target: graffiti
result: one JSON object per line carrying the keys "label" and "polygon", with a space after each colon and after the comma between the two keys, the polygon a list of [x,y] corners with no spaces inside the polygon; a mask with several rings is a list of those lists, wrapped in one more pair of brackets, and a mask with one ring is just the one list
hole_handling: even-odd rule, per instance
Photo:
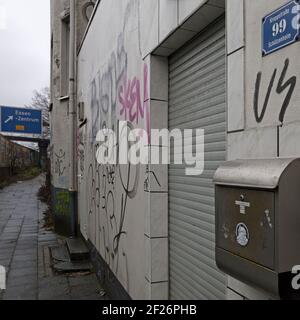
{"label": "graffiti", "polygon": [[[128,126],[146,128],[150,133],[150,108],[148,87],[149,83],[148,66],[141,61],[139,73],[129,73],[133,69],[129,68],[129,55],[125,45],[126,41],[125,34],[129,34],[126,29],[135,30],[140,37],[139,23],[130,17],[139,17],[139,1],[130,1],[125,11],[123,29],[118,35],[116,44],[107,57],[106,62],[97,69],[90,82],[87,103],[90,107],[84,140],[80,131],[78,134],[78,149],[79,171],[85,173],[84,183],[86,199],[86,210],[88,214],[88,233],[90,239],[98,249],[113,273],[123,272],[123,278],[128,280],[128,259],[126,253],[126,239],[129,234],[128,223],[126,219],[130,218],[132,206],[132,200],[138,196],[141,173],[141,167],[130,165],[99,165],[96,160],[96,152],[99,146],[96,140],[97,133],[102,129],[109,129],[118,132],[118,121],[123,120],[129,121]],[[119,148],[120,140],[116,146]]]}
{"label": "graffiti", "polygon": [[106,170],[107,170],[106,174],[107,178],[107,181],[109,185],[113,185],[114,186],[115,184],[116,166],[114,165],[110,166],[107,166]]}
{"label": "graffiti", "polygon": [[93,0],[87,2],[83,5],[82,10],[82,14],[84,18],[86,21],[87,22],[89,21],[92,14],[92,12],[95,6],[95,1],[91,1]]}
{"label": "graffiti", "polygon": [[100,166],[95,163],[91,164],[90,165],[88,171],[87,181],[86,198],[88,201],[87,205],[89,224],[89,232],[91,239],[94,243],[96,243],[97,217],[97,213],[99,212],[100,204]]}
{"label": "graffiti", "polygon": [[83,175],[85,166],[84,167],[85,161],[85,136],[83,130],[81,130],[79,129],[77,133],[77,148],[78,166],[80,175]]}
{"label": "graffiti", "polygon": [[[285,117],[286,112],[288,108],[296,86],[297,80],[296,76],[293,76],[286,81],[285,80],[287,72],[289,65],[289,59],[286,59],[285,62],[284,67],[281,74],[277,85],[276,92],[280,96],[284,91],[288,90],[282,105],[281,110],[279,114],[279,120],[282,125]],[[258,104],[261,82],[262,77],[262,73],[260,71],[257,75],[254,98],[254,113],[257,123],[261,123],[263,121],[269,102],[274,85],[277,73],[277,68],[275,68],[272,75],[271,79],[269,83],[262,110],[261,109],[260,115],[258,109]]]}
{"label": "graffiti", "polygon": [[58,215],[60,215],[64,216],[69,215],[70,211],[70,196],[68,191],[58,191],[56,192],[55,203],[55,213]]}
{"label": "graffiti", "polygon": [[58,174],[59,177],[63,176],[64,173],[66,169],[65,165],[64,165],[66,154],[61,148],[59,151],[59,153],[55,153],[55,173]]}
{"label": "graffiti", "polygon": [[120,85],[127,73],[127,55],[125,51],[123,35],[121,34],[119,38],[116,52],[113,52],[107,65],[98,72],[91,84],[91,97],[92,119],[92,140],[95,140],[97,133],[99,129],[110,128],[115,131],[116,126],[117,116],[116,112],[117,106],[117,92]]}
{"label": "graffiti", "polygon": [[147,166],[146,171],[144,183],[144,191],[146,192],[150,192],[150,181],[152,180],[151,177],[153,177],[155,184],[157,188],[161,188],[161,184],[157,176],[154,171],[150,170],[149,166]]}
{"label": "graffiti", "polygon": [[140,80],[135,77],[131,80],[125,79],[124,84],[120,86],[119,93],[119,101],[121,106],[120,115],[124,120],[137,125],[139,124],[141,119],[143,120],[146,119],[146,127],[148,135],[148,138],[150,138],[150,111],[149,106],[148,83],[148,68],[147,64],[144,64],[144,71],[143,94],[143,101],[142,99],[141,90],[141,85]]}
{"label": "graffiti", "polygon": [[[128,201],[135,198],[137,194],[140,174],[140,167],[129,165],[110,165],[102,166],[97,163],[95,158],[90,165],[88,171],[88,182],[87,191],[89,222],[89,232],[91,240],[95,243],[99,243],[99,246],[102,246],[105,260],[114,272],[118,272],[120,258],[124,257],[123,252],[120,251],[120,241],[128,234],[124,228],[125,216],[126,218]],[[116,187],[117,183],[119,192],[116,194]],[[98,146],[96,144],[93,149],[96,150]],[[99,238],[97,240],[97,230],[99,234]]]}

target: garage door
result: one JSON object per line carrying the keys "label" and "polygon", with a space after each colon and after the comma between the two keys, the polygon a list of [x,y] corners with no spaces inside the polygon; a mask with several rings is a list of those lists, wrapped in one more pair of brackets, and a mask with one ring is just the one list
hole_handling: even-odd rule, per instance
{"label": "garage door", "polygon": [[216,169],[225,159],[226,143],[226,114],[225,103],[226,97],[225,70],[225,23],[223,18],[207,28],[194,40],[170,57],[169,68],[169,128],[192,129],[200,128],[205,130],[205,172],[200,176],[185,176],[185,166],[169,165],[169,221],[170,243],[170,299],[225,299],[225,277],[217,268],[215,264],[215,237],[214,188],[212,179]]}

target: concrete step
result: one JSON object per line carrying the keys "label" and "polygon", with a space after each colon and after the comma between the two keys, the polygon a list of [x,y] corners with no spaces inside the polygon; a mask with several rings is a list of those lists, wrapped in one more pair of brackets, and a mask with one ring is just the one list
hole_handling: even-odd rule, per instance
{"label": "concrete step", "polygon": [[82,239],[76,238],[71,238],[66,240],[66,245],[71,261],[78,261],[89,260],[89,251],[86,245]]}
{"label": "concrete step", "polygon": [[58,262],[71,262],[71,261],[68,250],[67,250],[66,246],[58,246],[54,247],[50,247],[51,256],[55,263]]}
{"label": "concrete step", "polygon": [[89,262],[85,261],[81,262],[82,261],[78,262],[60,262],[53,265],[54,270],[60,273],[67,273],[84,272],[88,272],[92,271],[92,264]]}

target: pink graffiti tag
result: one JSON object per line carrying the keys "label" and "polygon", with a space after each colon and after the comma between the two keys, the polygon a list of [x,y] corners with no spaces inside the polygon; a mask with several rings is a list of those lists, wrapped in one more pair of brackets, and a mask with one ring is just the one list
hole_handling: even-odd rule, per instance
{"label": "pink graffiti tag", "polygon": [[150,144],[150,114],[149,105],[148,82],[148,68],[147,64],[144,64],[144,68],[143,99],[142,103],[141,90],[141,84],[139,78],[135,77],[131,80],[125,77],[124,84],[120,86],[119,91],[119,101],[121,105],[120,114],[125,120],[138,125],[141,119],[146,121],[146,128],[148,135],[148,141]]}

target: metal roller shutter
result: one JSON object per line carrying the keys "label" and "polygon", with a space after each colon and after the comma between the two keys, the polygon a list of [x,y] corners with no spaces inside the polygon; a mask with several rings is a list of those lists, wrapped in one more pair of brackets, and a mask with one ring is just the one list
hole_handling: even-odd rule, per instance
{"label": "metal roller shutter", "polygon": [[169,165],[169,221],[170,243],[170,299],[225,299],[225,277],[217,268],[215,264],[214,189],[212,178],[217,167],[226,159],[226,111],[225,106],[226,94],[225,35],[225,23],[223,18],[207,28],[194,40],[179,50],[170,58],[169,67],[169,129],[205,129],[205,170],[203,176],[186,176],[184,166],[174,165]]}

